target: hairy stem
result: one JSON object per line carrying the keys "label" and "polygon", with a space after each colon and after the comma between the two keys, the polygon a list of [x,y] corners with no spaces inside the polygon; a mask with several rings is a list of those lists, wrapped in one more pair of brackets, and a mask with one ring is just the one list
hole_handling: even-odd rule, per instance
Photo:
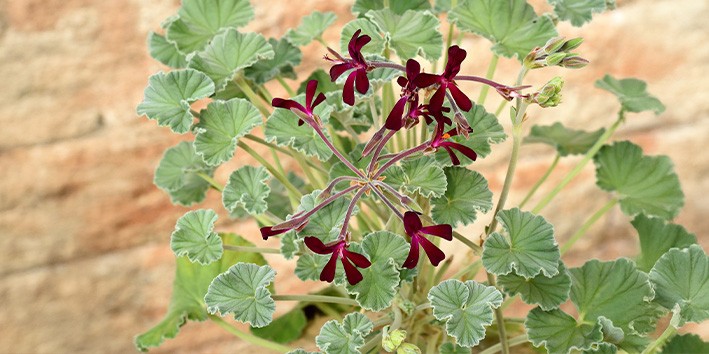
{"label": "hairy stem", "polygon": [[281,353],[286,353],[292,350],[292,349],[288,347],[256,336],[247,332],[242,331],[231,324],[227,322],[220,317],[213,315],[209,315],[210,320],[233,335],[246,342]]}
{"label": "hairy stem", "polygon": [[223,193],[224,186],[219,183],[211,177],[208,175],[202,172],[197,172],[196,175],[203,179],[205,181],[209,183],[213,188],[221,193],[222,191]]}
{"label": "hairy stem", "polygon": [[322,295],[272,295],[273,300],[278,301],[295,301],[310,302],[333,303],[354,306],[359,306],[356,300],[348,298],[332,296]]}
{"label": "hairy stem", "polygon": [[349,222],[356,206],[357,202],[366,191],[371,187],[367,185],[360,188],[355,194],[352,198],[348,207],[339,236],[341,238],[347,238],[347,231],[349,226]]}
{"label": "hairy stem", "polygon": [[[499,59],[498,55],[494,54],[489,64],[485,77],[486,79],[491,80],[494,75]],[[489,86],[483,86],[480,93],[477,104],[483,106],[486,99],[489,90]]]}
{"label": "hairy stem", "polygon": [[277,76],[276,79],[280,84],[286,91],[289,96],[292,97],[296,95],[296,92],[287,84],[282,76]]}
{"label": "hairy stem", "polygon": [[[514,346],[523,344],[528,342],[528,338],[526,334],[523,334],[509,339],[508,343],[510,348]],[[500,352],[502,349],[502,343],[498,343],[480,352],[480,354],[494,354]]]}
{"label": "hairy stem", "polygon": [[289,192],[289,196],[292,205],[297,206],[299,203],[299,199],[302,193],[288,180],[286,176],[282,174],[272,165],[267,161],[259,154],[242,141],[238,141],[237,146],[241,148],[249,154],[263,166],[280,182],[284,185]]}
{"label": "hairy stem", "polygon": [[520,204],[518,208],[523,208],[525,204],[529,201],[539,188],[546,180],[549,177],[556,167],[560,159],[560,155],[557,153],[553,161],[542,177],[541,177],[529,191]]}
{"label": "hairy stem", "polygon": [[481,260],[479,259],[467,266],[461,269],[450,277],[450,279],[459,279],[465,276],[466,276],[474,270],[476,274],[479,270],[481,266]]}
{"label": "hairy stem", "polygon": [[[522,128],[521,124],[513,125],[513,144],[512,151],[505,178],[504,184],[495,210],[492,217],[492,220],[486,232],[486,235],[490,235],[496,229],[498,222],[496,216],[503,208],[506,202],[511,187],[519,156],[519,152],[522,139]],[[523,110],[518,111],[518,115],[524,114]]]}
{"label": "hairy stem", "polygon": [[264,117],[269,117],[270,113],[268,106],[270,106],[270,102],[266,102],[263,98],[254,92],[248,84],[243,77],[239,76],[234,81],[237,85],[247,97],[251,103],[255,105],[257,109],[261,112]]}
{"label": "hairy stem", "polygon": [[403,215],[388,199],[382,192],[375,188],[372,188],[372,191],[379,196],[379,197],[383,202],[385,204],[400,218],[403,219]]}
{"label": "hairy stem", "polygon": [[[500,341],[499,345],[501,346],[501,350],[503,354],[510,354],[509,348],[510,346],[507,337],[504,318],[503,311],[500,306],[494,311],[497,324]],[[488,272],[487,275],[488,283],[492,286],[497,287],[496,280],[494,275]]]}
{"label": "hairy stem", "polygon": [[393,157],[378,170],[372,178],[372,179],[376,179],[390,167],[399,161],[407,157],[423,150],[430,145],[426,142],[418,146],[404,151],[399,153]]}
{"label": "hairy stem", "polygon": [[[299,152],[285,149],[267,141],[259,137],[252,134],[245,134],[244,138],[258,143],[289,156],[293,157],[295,154],[299,154]],[[317,170],[322,173],[329,173],[323,167],[314,162],[307,158],[306,161],[309,165]]]}
{"label": "hairy stem", "polygon": [[561,255],[562,255],[569,251],[574,244],[586,233],[591,226],[611,209],[619,202],[614,198],[607,203],[592,215],[564,244],[560,249]]}
{"label": "hairy stem", "polygon": [[394,131],[389,131],[382,139],[378,144],[373,154],[372,159],[369,164],[368,169],[367,168],[368,173],[372,173],[373,172],[378,160],[381,153],[386,144],[396,132]]}
{"label": "hairy stem", "polygon": [[340,152],[324,134],[324,133],[317,124],[312,124],[313,128],[323,141],[338,159],[344,164],[358,176],[362,178],[366,178],[362,171],[355,167],[348,159],[343,156]]}
{"label": "hairy stem", "polygon": [[652,354],[658,351],[666,342],[668,340],[672,337],[677,333],[677,328],[670,324],[657,339],[650,344],[646,349],[642,351],[642,354]]}
{"label": "hairy stem", "polygon": [[347,188],[330,196],[323,201],[316,205],[312,209],[305,213],[297,214],[292,218],[280,224],[271,227],[275,230],[281,230],[299,226],[308,218],[324,207],[331,203],[335,200],[356,189],[360,186],[351,186]]}

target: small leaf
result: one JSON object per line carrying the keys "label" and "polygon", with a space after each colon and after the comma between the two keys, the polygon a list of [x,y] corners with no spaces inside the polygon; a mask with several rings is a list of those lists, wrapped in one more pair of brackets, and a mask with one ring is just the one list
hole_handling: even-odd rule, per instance
{"label": "small leaf", "polygon": [[389,0],[387,8],[384,0],[356,0],[352,8],[352,13],[357,16],[361,17],[371,10],[380,10],[388,8],[395,13],[400,15],[409,10],[419,10],[421,11],[430,9],[431,6],[428,0]]}
{"label": "small leaf", "polygon": [[524,0],[511,0],[507,1],[491,0],[464,1],[449,12],[448,16],[450,23],[456,23],[461,30],[478,34],[488,39],[494,43],[492,49],[495,54],[510,58],[516,56],[520,61],[535,47],[544,45],[549,39],[557,35],[554,24],[548,16],[537,16],[532,7]]}
{"label": "small leaf", "polygon": [[514,270],[516,275],[520,275],[528,279],[532,278],[542,273],[547,277],[558,275],[558,266],[560,259],[560,252],[554,237],[553,227],[543,217],[527,212],[522,212],[518,207],[510,210],[502,210],[497,214],[497,218],[508,234],[508,237],[496,232],[490,235],[485,241],[483,249],[482,260],[484,267],[490,272],[497,275],[509,274]]}
{"label": "small leaf", "polygon": [[372,265],[365,269],[359,269],[363,276],[363,280],[354,285],[347,284],[348,293],[356,295],[356,299],[362,308],[372,311],[380,311],[389,307],[397,292],[397,288],[400,282],[399,273],[400,266],[408,256],[409,245],[404,238],[388,231],[378,231],[365,236],[361,244],[363,250]]}
{"label": "small leaf", "polygon": [[178,12],[178,18],[167,26],[167,37],[171,42],[175,42],[180,50],[186,54],[201,50],[209,43],[215,35],[230,27],[240,27],[248,23],[254,16],[254,12],[248,0],[182,0],[182,6]]}
{"label": "small leaf", "polygon": [[383,10],[371,11],[366,14],[386,35],[385,36],[390,46],[402,60],[406,58],[412,58],[418,55],[430,60],[435,60],[440,58],[443,44],[443,37],[439,31],[440,23],[436,17],[428,12],[423,12],[412,10],[408,10],[399,15],[389,9],[383,9]]}
{"label": "small leaf", "polygon": [[370,333],[373,327],[373,323],[365,315],[356,312],[346,315],[342,325],[335,320],[331,320],[325,323],[321,329],[319,335],[315,338],[317,346],[326,353],[333,354],[360,354],[359,349],[365,344],[364,337]]}
{"label": "small leaf", "polygon": [[433,315],[440,321],[446,322],[446,333],[455,338],[458,344],[464,347],[474,347],[485,337],[485,327],[491,324],[493,320],[493,309],[497,308],[502,304],[503,296],[495,287],[483,285],[471,280],[464,283],[458,280],[452,279],[441,282],[429,291],[428,298],[433,308]]}
{"label": "small leaf", "polygon": [[679,180],[673,169],[673,164],[667,156],[645,157],[640,147],[627,141],[623,141],[602,147],[594,159],[596,170],[597,185],[603,190],[616,192],[620,201],[621,210],[627,215],[631,216],[642,213],[667,219],[675,218],[684,203],[684,196],[680,186]]}
{"label": "small leaf", "polygon": [[177,257],[186,256],[193,262],[197,262],[204,265],[209,264],[221,258],[223,252],[222,241],[218,235],[213,232],[214,224],[217,219],[217,214],[212,210],[203,210],[197,210],[189,211],[178,220],[174,231],[171,236],[171,248]]}
{"label": "small leaf", "polygon": [[[260,254],[252,253],[227,252],[217,261],[205,266],[198,263],[192,263],[185,257],[176,258],[176,272],[172,287],[173,291],[167,311],[160,323],[135,338],[135,346],[142,351],[146,351],[151,347],[157,347],[166,339],[173,338],[177,335],[180,329],[188,320],[197,321],[203,321],[207,319],[207,312],[204,297],[210,284],[215,277],[237,262],[247,262],[259,264],[265,264],[265,260]],[[244,246],[252,246],[254,245],[239,236],[232,234],[220,234],[223,241],[231,245]]]}
{"label": "small leaf", "polygon": [[601,326],[598,322],[584,323],[579,324],[574,318],[558,309],[546,312],[537,307],[530,311],[525,322],[529,339],[535,347],[544,345],[548,353],[570,353],[573,349],[582,350],[590,349],[593,344],[600,343],[603,338]]}
{"label": "small leaf", "polygon": [[684,249],[673,248],[661,257],[650,272],[650,278],[656,290],[656,301],[667,309],[672,309],[675,305],[679,305],[681,318],[680,326],[686,321],[700,323],[709,318],[709,259],[700,245],[691,245]]}
{"label": "small leaf", "polygon": [[[491,145],[500,143],[506,140],[506,135],[503,128],[499,123],[497,118],[494,114],[487,112],[483,106],[475,104],[469,112],[462,112],[469,124],[473,130],[468,139],[463,136],[456,136],[451,138],[450,141],[462,144],[474,150],[477,154],[479,159],[486,157],[491,153]],[[451,166],[452,162],[447,152],[441,149],[435,155],[438,162],[445,166]],[[455,152],[461,162],[461,165],[468,165],[472,163],[472,160],[460,153]]]}
{"label": "small leaf", "polygon": [[239,72],[248,67],[261,60],[269,60],[274,58],[275,54],[271,46],[262,35],[255,33],[240,33],[235,29],[231,28],[217,35],[204,50],[196,54],[189,62],[189,67],[200,71],[204,73],[214,81],[217,91],[223,90],[228,82],[235,78]]}
{"label": "small leaf", "polygon": [[643,214],[638,214],[632,222],[639,236],[641,253],[636,261],[638,269],[646,272],[650,271],[661,256],[672,248],[684,248],[692,244],[697,244],[696,236],[690,233],[680,225],[668,223],[661,219],[648,217]]}
{"label": "small leaf", "polygon": [[541,126],[537,125],[533,126],[529,135],[524,140],[525,143],[541,143],[549,145],[555,148],[558,152],[560,156],[565,156],[577,154],[585,154],[598,140],[605,131],[604,128],[591,132],[570,129],[563,126],[561,123],[557,122],[550,126]]}
{"label": "small leaf", "polygon": [[286,233],[280,238],[281,242],[280,250],[285,259],[289,260],[294,258],[297,252],[299,252],[303,243],[301,238],[299,238],[297,234],[294,230],[291,230]]}
{"label": "small leaf", "polygon": [[247,78],[260,85],[277,77],[286,77],[295,78],[294,67],[300,64],[302,59],[302,53],[298,47],[294,46],[284,39],[279,40],[272,38],[267,41],[272,47],[274,51],[274,57],[271,59],[258,61],[249,67],[245,69],[244,74]]}
{"label": "small leaf", "polygon": [[709,353],[709,343],[702,340],[702,338],[695,334],[688,334],[676,335],[663,347],[661,354],[676,354],[699,353]]}
{"label": "small leaf", "polygon": [[492,206],[492,192],[489,190],[487,182],[483,176],[477,172],[457,167],[449,167],[444,169],[447,181],[447,188],[445,194],[441,197],[431,200],[432,210],[432,218],[438,223],[450,224],[454,227],[460,224],[465,225],[469,224],[475,221],[477,216],[477,211],[485,212],[489,211]]}
{"label": "small leaf", "polygon": [[249,133],[255,127],[262,123],[261,113],[248,101],[240,98],[235,98],[228,101],[213,101],[204,109],[200,113],[200,121],[196,128],[195,149],[209,165],[218,165],[231,159],[234,153],[238,139]]}
{"label": "small leaf", "polygon": [[313,280],[318,281],[321,272],[323,268],[327,262],[329,258],[325,256],[307,253],[300,256],[297,261],[296,268],[294,272],[296,276],[300,279],[304,281],[309,280]]}
{"label": "small leaf", "polygon": [[574,26],[579,27],[586,23],[591,21],[593,14],[602,12],[607,9],[611,9],[615,6],[608,6],[609,0],[548,0],[549,3],[554,6],[554,11],[560,19],[569,21]]}
{"label": "small leaf", "polygon": [[[294,113],[285,109],[275,109],[266,122],[265,135],[268,141],[275,141],[278,146],[291,146],[295,149],[309,156],[314,156],[322,161],[326,161],[332,156],[332,152],[322,140],[313,128],[306,124],[298,126],[299,117]],[[332,108],[325,105],[320,105],[315,108],[314,113],[320,117],[324,124],[327,124]],[[292,99],[303,104],[304,97],[302,94]],[[329,139],[329,134],[325,133]]]}
{"label": "small leaf", "polygon": [[297,28],[288,30],[284,37],[286,39],[295,46],[304,46],[308,44],[313,40],[320,37],[327,28],[336,20],[337,16],[332,12],[328,12],[322,13],[317,10],[302,18],[300,25]]}
{"label": "small leaf", "polygon": [[346,24],[342,28],[340,40],[340,49],[342,53],[348,53],[348,44],[353,35],[357,30],[361,30],[361,35],[367,35],[371,37],[371,41],[369,43],[362,47],[361,52],[366,55],[382,55],[386,44],[386,39],[381,35],[378,27],[371,21],[365,18],[359,18],[351,21]]}
{"label": "small leaf", "polygon": [[245,166],[236,170],[230,175],[229,180],[223,191],[222,198],[224,206],[230,213],[234,213],[238,208],[242,208],[252,215],[263,214],[268,208],[266,199],[270,193],[270,189],[266,183],[270,176],[264,167]]}
{"label": "small leaf", "polygon": [[387,177],[386,182],[397,188],[403,188],[410,193],[420,193],[424,198],[438,197],[442,196],[446,189],[447,184],[446,177],[443,170],[432,158],[424,156],[416,159],[404,161],[400,167],[396,166],[392,167],[385,175]]}
{"label": "small leaf", "polygon": [[200,99],[210,96],[214,91],[215,87],[213,81],[203,73],[190,69],[167,72],[162,72],[152,75],[149,79],[149,83],[144,92],[144,98],[137,108],[137,112],[140,116],[144,114],[150,119],[157,120],[159,126],[169,126],[172,131],[181,134],[188,132],[192,124],[193,117],[190,111],[190,104]]}
{"label": "small leaf", "polygon": [[154,32],[150,32],[148,38],[148,44],[151,57],[166,65],[176,69],[185,68],[187,65],[187,61],[185,55],[180,52],[175,44],[169,41],[163,36]]}
{"label": "small leaf", "polygon": [[267,326],[260,328],[251,328],[251,332],[258,337],[282,344],[293,342],[301,337],[307,324],[307,318],[302,308],[296,308],[275,319]]}
{"label": "small leaf", "polygon": [[565,267],[562,262],[559,262],[558,271],[557,275],[549,277],[540,274],[530,279],[518,275],[514,273],[503,275],[498,278],[498,283],[510,297],[519,294],[524,302],[528,304],[538,304],[545,311],[550,311],[558,307],[569,299],[569,294],[571,286],[571,280]]}
{"label": "small leaf", "polygon": [[170,196],[173,203],[188,206],[203,201],[206,195],[206,192],[210,185],[202,178],[197,174],[201,173],[210,176],[212,175],[214,168],[206,165],[202,159],[195,151],[192,143],[186,142],[182,142],[177,145],[166,150],[155,172],[154,183],[161,189],[167,192]]}
{"label": "small leaf", "polygon": [[656,115],[661,113],[665,110],[665,106],[655,97],[651,95],[647,92],[647,85],[644,81],[633,78],[628,78],[619,80],[614,78],[609,75],[606,75],[601,79],[595,82],[596,87],[610,92],[616,95],[621,104],[623,110],[631,112],[654,111]]}
{"label": "small leaf", "polygon": [[238,263],[231,267],[225,272],[216,277],[210,285],[204,299],[207,305],[207,310],[211,315],[219,312],[222,316],[232,312],[237,321],[248,323],[255,327],[264,327],[270,323],[275,309],[275,301],[271,298],[271,294],[267,287],[274,279],[276,273],[269,265],[259,266],[248,263]]}

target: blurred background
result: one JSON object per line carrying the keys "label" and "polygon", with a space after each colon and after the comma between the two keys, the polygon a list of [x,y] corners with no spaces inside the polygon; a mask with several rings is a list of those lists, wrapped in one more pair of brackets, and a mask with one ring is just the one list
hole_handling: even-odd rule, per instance
{"label": "blurred background", "polygon": [[[179,0],[0,0],[0,193],[0,353],[133,352],[132,338],[160,320],[169,301],[175,261],[168,239],[178,217],[189,209],[171,205],[168,196],[152,184],[153,172],[164,150],[184,139],[134,113],[150,74],[165,69],[147,54],[146,35],[177,10]],[[685,192],[685,206],[676,221],[695,234],[706,251],[709,247],[709,156],[706,152],[709,130],[709,2],[705,0],[618,0],[618,10],[594,16],[594,21],[579,29],[561,25],[559,34],[587,39],[578,51],[592,63],[582,70],[538,70],[526,82],[538,87],[557,73],[565,77],[564,102],[559,108],[531,111],[531,123],[550,124],[558,120],[575,129],[595,130],[614,121],[618,105],[612,94],[593,88],[593,82],[607,73],[619,78],[633,76],[649,82],[649,91],[666,104],[667,110],[657,117],[649,113],[631,114],[614,139],[630,139],[644,147],[646,154],[671,156]],[[573,267],[592,257],[607,259],[638,254],[637,237],[626,217],[617,208],[606,215],[564,259]],[[351,20],[350,1],[298,0],[252,1],[257,17],[245,30],[259,31],[268,37],[280,37],[312,10],[336,12],[339,26]],[[607,201],[608,195],[594,187],[594,168],[590,165],[542,214],[552,222],[560,239],[568,237],[588,216]],[[188,323],[176,339],[167,341],[157,352],[261,352],[234,339],[211,323]],[[550,147],[531,145],[524,147],[509,206],[519,201],[555,156]],[[489,181],[494,193],[501,188],[510,148],[509,142],[494,146],[492,155],[475,166]],[[490,59],[489,42],[468,37],[461,44],[469,53],[462,72],[483,75]],[[293,263],[269,256],[269,261],[279,272],[276,285],[279,293],[305,292],[321,284],[300,282],[292,275]],[[254,222],[232,223],[223,214],[218,227],[262,244]],[[306,75],[316,67],[324,67],[324,48],[316,43],[304,48],[304,61],[297,71]],[[495,79],[504,83],[512,83],[518,67],[510,60],[501,60]],[[545,189],[560,179],[578,160],[574,157],[563,159]],[[201,206],[222,211],[219,195],[212,192]],[[339,31],[333,27],[323,37],[335,48],[339,43]],[[686,327],[709,341],[708,325]],[[252,162],[246,156],[237,153],[233,166]],[[475,238],[483,228],[475,225],[463,231]],[[539,12],[549,10],[544,1],[531,1]],[[225,181],[230,168],[218,170],[216,180]],[[470,262],[457,253],[456,265]],[[480,217],[478,224],[488,223],[490,214]],[[488,110],[497,106],[497,101],[489,99]],[[272,87],[275,97],[284,93]],[[505,114],[500,121],[508,127]]]}

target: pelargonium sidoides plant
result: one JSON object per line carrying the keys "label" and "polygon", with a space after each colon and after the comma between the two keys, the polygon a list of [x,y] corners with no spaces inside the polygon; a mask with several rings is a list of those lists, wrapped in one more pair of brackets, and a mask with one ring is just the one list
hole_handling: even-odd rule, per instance
{"label": "pelargonium sidoides plant", "polygon": [[[595,85],[615,95],[620,103],[617,119],[609,128],[590,132],[569,129],[560,124],[530,127],[529,106],[553,107],[561,103],[562,78],[554,77],[538,89],[524,83],[528,72],[554,66],[576,70],[589,64],[578,52],[583,40],[560,38],[555,23],[566,20],[577,27],[591,20],[593,14],[614,7],[613,0],[548,0],[555,12],[539,16],[525,0],[438,0],[433,7],[427,0],[356,0],[351,10],[356,17],[337,30],[341,33],[339,49],[325,42],[321,35],[335,23],[335,14],[314,12],[279,39],[238,30],[255,16],[249,0],[183,0],[182,8],[162,25],[165,34],[149,34],[150,55],[175,70],[153,74],[137,112],[176,132],[194,137],[167,150],[156,171],[155,182],[177,205],[201,204],[210,188],[220,193],[229,218],[251,218],[258,222],[262,239],[280,238],[281,248],[260,247],[231,232],[214,232],[218,216],[213,209],[191,210],[178,220],[170,242],[178,261],[173,294],[166,316],[159,324],[136,338],[136,346],[143,351],[175,336],[187,320],[211,320],[242,340],[275,352],[308,353],[291,347],[315,314],[330,317],[317,334],[314,347],[325,353],[408,353],[509,352],[535,346],[552,353],[585,353],[706,351],[707,345],[694,335],[675,335],[686,322],[703,322],[709,315],[709,259],[692,234],[671,221],[683,205],[683,194],[670,160],[663,156],[646,156],[640,147],[628,141],[608,142],[629,113],[665,110],[641,80],[603,77]],[[638,233],[641,252],[634,259],[590,260],[578,268],[567,268],[561,258],[599,218],[618,204]],[[539,214],[592,160],[596,166],[597,186],[611,193],[607,203],[560,246],[551,224]],[[515,208],[506,203],[523,142],[551,144],[558,151],[549,169]],[[474,162],[489,155],[493,146],[507,137],[497,117],[509,111],[512,149],[504,183],[493,210],[493,193]],[[274,294],[275,271],[261,254],[278,254],[296,261],[295,277],[332,284],[312,294]],[[470,52],[460,41],[469,32],[493,42],[492,59],[484,77],[462,72]],[[302,47],[316,40],[322,44],[323,66],[304,79],[296,91],[286,80],[296,80]],[[576,165],[532,207],[525,208],[562,157],[582,154]],[[250,155],[260,166],[244,166],[232,171],[224,185],[215,179],[214,172],[238,153]],[[506,84],[492,80],[500,57],[516,58],[520,64],[516,82]],[[455,229],[478,222],[478,213],[492,213],[483,235],[463,235]],[[453,241],[469,249],[456,268],[440,247]],[[502,310],[517,300],[536,306],[523,318],[511,317]],[[484,107],[490,88],[503,99],[493,114]],[[298,301],[294,309],[274,319],[277,302]],[[278,81],[288,97],[272,97],[265,83]],[[252,327],[247,331],[222,318],[229,316]],[[287,172],[283,166],[292,160],[301,167]],[[439,32],[444,17],[448,21],[446,37]],[[191,108],[199,100],[207,107],[198,112]],[[656,328],[661,318],[670,317],[669,323]],[[480,92],[474,101],[470,87]]]}

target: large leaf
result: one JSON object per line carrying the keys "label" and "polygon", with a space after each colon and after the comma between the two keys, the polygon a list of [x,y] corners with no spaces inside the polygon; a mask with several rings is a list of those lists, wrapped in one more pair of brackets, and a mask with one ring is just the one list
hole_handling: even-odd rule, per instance
{"label": "large leaf", "polygon": [[261,113],[248,101],[240,98],[235,98],[228,101],[213,101],[205,109],[200,112],[200,121],[196,128],[195,149],[209,165],[218,165],[231,159],[234,153],[238,139],[249,133],[254,128],[262,123]]}
{"label": "large leaf", "polygon": [[[464,145],[472,149],[477,153],[478,159],[488,156],[491,152],[491,145],[503,142],[507,138],[503,128],[499,123],[495,115],[486,111],[484,107],[480,105],[474,105],[470,111],[466,112],[462,112],[473,131],[467,139],[463,136],[456,136],[450,139],[450,140]],[[437,160],[440,164],[448,166],[452,165],[451,159],[445,150],[441,149],[435,155]],[[455,152],[462,165],[467,165],[474,162],[459,152]]]}
{"label": "large leaf", "polygon": [[684,196],[680,186],[679,180],[673,169],[672,161],[666,156],[644,156],[641,148],[633,143],[622,141],[602,148],[595,157],[597,185],[604,190],[616,192],[620,202],[621,211],[630,216],[641,213],[668,219],[674,218],[679,212],[684,203]]}
{"label": "large leaf", "polygon": [[[198,263],[192,263],[185,257],[176,258],[176,272],[173,284],[173,290],[170,302],[165,315],[161,322],[135,338],[135,346],[142,351],[147,351],[149,347],[159,346],[166,339],[173,338],[178,334],[179,330],[188,320],[197,321],[205,321],[208,315],[204,301],[204,297],[210,284],[215,277],[237,262],[247,262],[259,264],[266,264],[261,254],[228,252],[218,261],[205,266]],[[254,245],[239,236],[232,234],[221,234],[223,241],[231,245],[244,246],[252,246]]]}
{"label": "large leaf", "polygon": [[356,299],[362,308],[372,311],[380,311],[389,307],[397,292],[396,288],[400,282],[399,271],[399,265],[403,263],[408,254],[409,245],[404,238],[388,231],[380,231],[369,234],[365,237],[360,245],[372,264],[369,268],[360,270],[364,279],[355,285],[347,285],[348,293],[356,295]]}
{"label": "large leaf", "polygon": [[668,223],[661,219],[648,217],[641,213],[631,222],[638,233],[639,237],[641,252],[636,261],[638,269],[646,272],[650,271],[661,256],[672,248],[683,248],[697,243],[695,235],[690,233],[680,225]]}
{"label": "large leaf", "polygon": [[177,257],[186,256],[193,262],[197,262],[204,265],[209,264],[221,258],[223,251],[222,240],[217,234],[213,232],[214,224],[217,219],[217,214],[212,210],[206,210],[202,209],[188,212],[179,219],[176,224],[175,229],[171,236],[170,246]]}
{"label": "large leaf", "polygon": [[695,334],[683,334],[674,336],[663,348],[661,354],[676,354],[699,353],[709,353],[709,343],[702,340],[702,338]]}
{"label": "large leaf", "polygon": [[318,347],[326,353],[331,354],[360,354],[359,349],[365,344],[364,337],[370,333],[373,327],[373,323],[364,314],[354,312],[347,315],[344,319],[342,325],[335,320],[330,320],[324,324],[315,340]]}
{"label": "large leaf", "polygon": [[310,14],[302,18],[300,25],[294,29],[288,30],[284,37],[286,39],[295,46],[304,46],[308,44],[313,40],[321,37],[322,33],[337,19],[336,15],[332,12],[328,12],[322,13],[318,11],[315,11]]}
{"label": "large leaf", "polygon": [[150,55],[155,59],[164,64],[173,68],[185,68],[187,65],[187,61],[185,55],[179,51],[175,43],[170,42],[163,36],[154,32],[150,32],[148,38],[148,43]]}
{"label": "large leaf", "polygon": [[397,56],[403,60],[420,55],[429,60],[435,60],[440,57],[443,43],[443,39],[441,34],[438,30],[440,23],[436,17],[428,12],[423,12],[412,10],[407,10],[403,14],[399,15],[389,9],[383,9],[384,10],[371,11],[366,14],[385,34],[390,47],[396,52]]}
{"label": "large leaf", "polygon": [[547,277],[541,274],[529,279],[514,273],[510,273],[498,277],[498,283],[511,297],[518,293],[526,304],[538,304],[542,310],[547,311],[557,308],[562,304],[568,300],[571,286],[571,280],[565,267],[562,262],[559,262],[558,274],[551,277]]}
{"label": "large leaf", "polygon": [[573,25],[579,27],[585,23],[591,21],[593,13],[597,13],[605,11],[607,9],[614,9],[614,0],[548,0],[549,3],[554,6],[554,11],[560,19],[569,21]]}
{"label": "large leaf", "polygon": [[172,131],[181,134],[188,132],[192,124],[193,117],[190,111],[190,104],[200,99],[210,96],[216,89],[211,79],[202,73],[191,69],[184,70],[172,71],[168,73],[160,72],[153,75],[149,78],[149,83],[144,92],[144,99],[137,107],[137,113],[141,115],[145,114],[148,118],[157,120],[159,126],[169,126]]}
{"label": "large leaf", "polygon": [[554,237],[553,227],[543,217],[527,212],[522,212],[518,207],[510,210],[501,210],[496,217],[507,232],[507,235],[495,232],[486,239],[483,248],[482,261],[485,268],[491,273],[498,275],[504,275],[513,272],[528,279],[535,277],[541,273],[548,278],[558,274],[558,266],[560,259],[560,252]]}
{"label": "large leaf", "polygon": [[599,88],[610,92],[616,95],[621,104],[623,110],[631,112],[654,111],[656,115],[661,113],[665,110],[665,106],[655,97],[651,95],[647,92],[647,84],[641,80],[633,78],[628,78],[619,80],[614,78],[609,75],[605,75],[602,79],[596,81],[595,86]]}
{"label": "large leaf", "polygon": [[533,126],[529,135],[524,140],[525,143],[543,143],[554,147],[558,152],[560,156],[566,156],[576,154],[585,154],[597,141],[605,131],[604,127],[592,132],[571,129],[564,127],[561,123],[557,122],[550,126],[541,126],[537,125]]}
{"label": "large leaf", "polygon": [[492,49],[496,54],[510,58],[516,56],[520,61],[535,47],[544,45],[549,39],[557,35],[554,24],[548,16],[539,17],[535,13],[533,8],[524,0],[510,0],[506,1],[492,0],[468,0],[463,2],[449,12],[448,18],[452,23],[456,23],[461,30],[476,33],[488,39],[494,43]]}
{"label": "large leaf", "polygon": [[371,41],[363,47],[362,46],[361,52],[366,55],[380,55],[383,53],[386,43],[386,39],[381,35],[378,27],[371,21],[365,18],[358,18],[360,19],[355,19],[349,22],[344,26],[342,28],[340,40],[340,48],[342,53],[348,53],[348,44],[353,35],[357,30],[361,30],[361,35],[367,35],[371,37]]}
{"label": "large leaf", "polygon": [[538,347],[542,345],[546,347],[548,353],[570,353],[573,349],[582,350],[590,349],[593,344],[599,343],[603,340],[603,335],[600,324],[596,321],[588,323],[577,323],[573,317],[557,309],[546,312],[539,308],[535,308],[528,314],[525,324],[529,338],[533,345]]}
{"label": "large leaf", "polygon": [[235,213],[238,209],[242,208],[252,215],[256,215],[264,213],[268,208],[266,199],[270,193],[270,188],[266,183],[270,176],[264,167],[245,166],[236,170],[230,175],[229,180],[223,191],[222,198],[225,208],[231,213]]}
{"label": "large leaf", "polygon": [[235,29],[231,28],[213,38],[211,43],[202,51],[196,54],[189,62],[189,66],[204,73],[214,81],[217,91],[221,90],[226,86],[227,82],[232,80],[239,72],[248,67],[261,60],[269,60],[274,58],[275,54],[272,47],[261,34],[253,33],[240,33]]}
{"label": "large leaf", "polygon": [[278,40],[271,37],[268,41],[274,51],[274,55],[272,59],[264,60],[260,60],[244,70],[245,76],[257,84],[262,84],[279,76],[284,77],[289,77],[295,79],[294,67],[300,64],[302,57],[302,53],[298,47],[294,46],[284,39]]}
{"label": "large leaf", "polygon": [[259,266],[251,263],[237,263],[212,281],[204,298],[209,313],[214,314],[218,312],[222,315],[233,313],[237,321],[248,323],[255,327],[264,327],[270,323],[275,309],[275,301],[271,298],[271,294],[267,287],[274,279],[276,272],[268,265]]}
{"label": "large leaf", "polygon": [[256,336],[275,342],[285,344],[299,339],[302,335],[304,330],[307,325],[307,318],[302,308],[298,308],[298,307],[275,319],[267,326],[260,328],[251,328],[251,332]]}
{"label": "large leaf", "polygon": [[675,306],[679,304],[681,320],[680,326],[686,321],[700,323],[709,318],[709,258],[700,245],[692,245],[684,249],[671,249],[660,258],[650,272],[650,277],[657,293],[656,301],[669,310]]}
{"label": "large leaf", "polygon": [[497,308],[502,304],[503,296],[495,287],[483,285],[471,280],[464,282],[454,279],[441,282],[429,291],[428,298],[433,308],[433,315],[440,321],[446,322],[446,332],[456,339],[457,344],[466,347],[476,346],[485,336],[485,327],[491,324],[493,320],[493,309]]}
{"label": "large leaf", "polygon": [[371,10],[381,10],[387,8],[397,14],[402,14],[408,10],[427,10],[431,8],[431,6],[428,0],[389,0],[388,5],[390,6],[386,7],[385,0],[356,0],[352,8],[352,13],[361,17]]}
{"label": "large leaf", "polygon": [[447,188],[445,194],[438,198],[431,200],[432,210],[432,218],[438,223],[450,224],[454,227],[459,224],[466,225],[475,221],[477,216],[478,211],[485,212],[489,211],[492,206],[492,192],[489,190],[487,182],[483,176],[477,172],[457,167],[449,167],[444,169],[447,182]]}
{"label": "large leaf", "polygon": [[240,27],[248,23],[254,16],[254,12],[248,0],[182,0],[182,6],[178,12],[178,18],[167,26],[167,37],[170,41],[175,42],[178,48],[184,53],[191,53],[203,49],[215,35],[230,27]]}
{"label": "large leaf", "polygon": [[[266,122],[265,134],[268,141],[275,141],[278,146],[291,146],[295,149],[309,156],[315,156],[322,161],[325,161],[332,156],[332,152],[313,128],[307,124],[298,125],[299,119],[297,115],[289,110],[283,109],[275,109]],[[323,124],[327,124],[332,109],[326,105],[320,105],[314,109],[314,114],[318,115],[323,122]],[[303,104],[304,95],[299,95],[292,99]]]}
{"label": "large leaf", "polygon": [[429,157],[421,157],[416,159],[404,161],[401,166],[395,166],[391,168],[385,174],[387,183],[397,188],[402,188],[411,193],[417,192],[426,198],[439,197],[446,191],[447,182],[446,177],[442,168],[438,166],[434,159]]}
{"label": "large leaf", "polygon": [[198,174],[212,175],[214,168],[205,164],[201,157],[195,152],[193,144],[189,142],[182,142],[177,145],[166,150],[155,172],[154,183],[169,194],[173,203],[188,206],[203,201],[206,195],[206,192],[210,185]]}

